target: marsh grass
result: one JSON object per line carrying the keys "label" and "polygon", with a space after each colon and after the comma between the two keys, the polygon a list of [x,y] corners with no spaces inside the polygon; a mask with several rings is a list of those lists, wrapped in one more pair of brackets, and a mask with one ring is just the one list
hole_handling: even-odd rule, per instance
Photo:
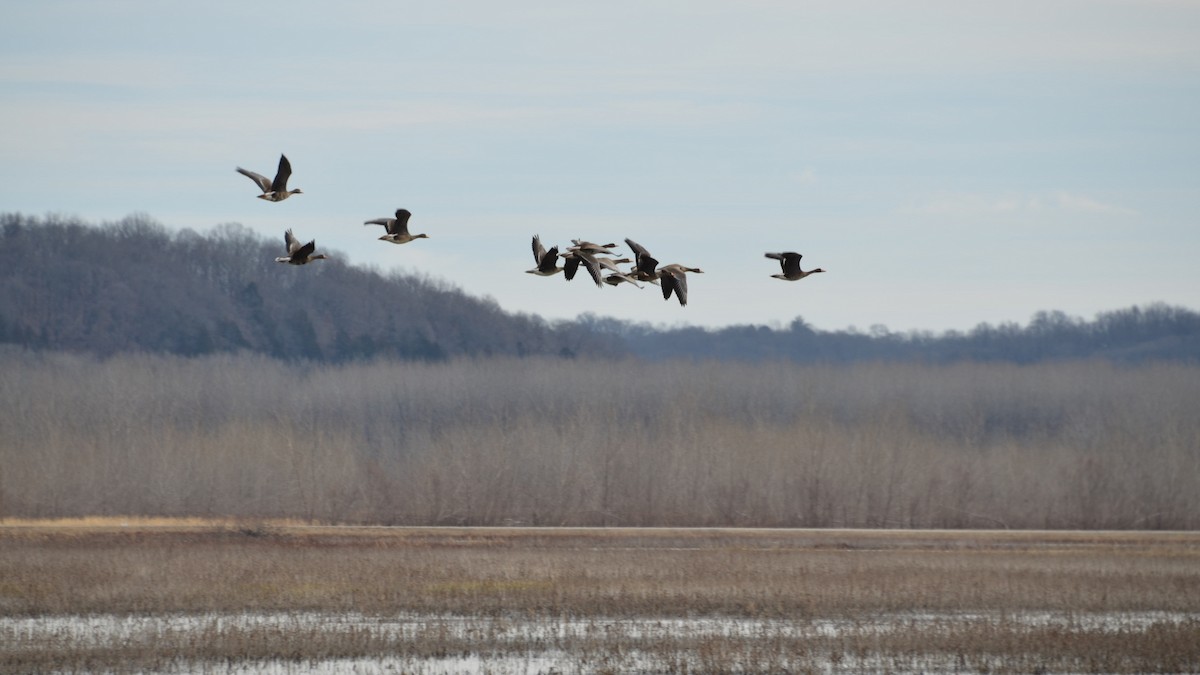
{"label": "marsh grass", "polygon": [[[904,532],[892,531],[304,527],[273,522],[251,531],[237,523],[67,526],[0,526],[0,632],[0,668],[9,673],[45,670],[167,670],[180,664],[289,663],[297,667],[343,659],[389,662],[414,673],[457,658],[528,659],[552,654],[566,671],[741,672],[899,670],[978,672],[1185,672],[1200,669],[1200,535],[1189,533]],[[129,624],[106,641],[104,621]],[[89,616],[97,625],[80,630],[68,626]]]}
{"label": "marsh grass", "polygon": [[0,367],[0,518],[75,518],[96,516],[236,518],[409,525],[696,526],[1103,529],[1196,529],[1200,517],[1200,365],[1180,364],[1123,367],[1101,362],[1014,366],[1005,364],[804,366],[794,364],[656,363],[539,359],[497,359],[440,363],[288,364],[250,356],[200,358],[122,356],[102,361],[75,355],[1,351]]}

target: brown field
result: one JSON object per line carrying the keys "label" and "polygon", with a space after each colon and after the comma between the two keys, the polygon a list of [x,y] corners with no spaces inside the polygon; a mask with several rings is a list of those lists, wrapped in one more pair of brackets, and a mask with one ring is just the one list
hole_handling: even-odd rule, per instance
{"label": "brown field", "polygon": [[[347,659],[363,672],[390,667],[400,671],[583,672],[858,672],[1200,672],[1200,532],[1098,532],[736,529],[440,528],[309,526],[283,521],[114,520],[0,521],[0,672],[253,670],[267,666],[288,672],[329,672],[320,665]],[[111,623],[149,621],[156,627],[107,640],[68,627],[81,616]]]}

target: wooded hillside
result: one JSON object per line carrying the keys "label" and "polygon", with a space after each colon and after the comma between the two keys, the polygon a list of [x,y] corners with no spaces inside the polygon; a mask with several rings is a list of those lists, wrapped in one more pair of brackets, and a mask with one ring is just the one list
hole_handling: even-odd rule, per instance
{"label": "wooded hillside", "polygon": [[101,355],[143,352],[191,356],[219,353],[251,352],[289,360],[336,362],[381,358],[439,360],[462,356],[551,356],[609,358],[633,355],[649,360],[673,359],[847,363],[866,361],[912,361],[930,363],[973,361],[1024,363],[1097,358],[1123,362],[1163,360],[1200,361],[1200,312],[1160,304],[1109,311],[1090,321],[1055,311],[1038,312],[1026,326],[983,324],[967,332],[895,333],[880,325],[866,330],[816,330],[797,316],[785,327],[667,328],[584,314],[572,322],[548,322],[540,317],[508,313],[441,280],[405,274],[385,274],[331,260],[299,268],[274,263],[282,242],[261,238],[239,225],[222,225],[203,235],[189,230],[173,233],[146,217],[131,217],[99,228],[56,215],[41,219],[8,213],[0,216],[0,342],[28,348],[85,352]]}
{"label": "wooded hillside", "polygon": [[300,268],[274,263],[283,242],[265,240],[239,225],[222,225],[203,235],[188,230],[174,234],[145,217],[130,217],[102,228],[51,216],[43,220],[8,214],[0,218],[0,342],[34,348],[77,351],[106,355],[124,352],[155,352],[187,356],[245,351],[291,360],[341,361],[380,357],[434,360],[462,355],[615,355],[623,352],[619,338],[600,335],[571,324],[552,326],[539,317],[508,314],[492,302],[472,297],[440,280],[401,274],[386,275],[330,260]]}
{"label": "wooded hillside", "polygon": [[1200,313],[1159,303],[1102,313],[1090,322],[1058,311],[1039,311],[1025,327],[1012,323],[996,325],[984,323],[967,332],[951,331],[937,335],[927,332],[895,333],[882,326],[872,326],[867,333],[855,330],[816,331],[799,317],[784,328],[742,325],[713,330],[696,328],[658,329],[647,326],[597,324],[597,330],[610,330],[622,338],[629,349],[643,358],[656,359],[684,356],[695,359],[758,361],[788,360],[804,363],[848,363],[866,361],[911,361],[927,363],[950,363],[964,361],[1003,362],[1026,364],[1053,361],[1097,358],[1126,363],[1160,360],[1199,361],[1200,357]]}

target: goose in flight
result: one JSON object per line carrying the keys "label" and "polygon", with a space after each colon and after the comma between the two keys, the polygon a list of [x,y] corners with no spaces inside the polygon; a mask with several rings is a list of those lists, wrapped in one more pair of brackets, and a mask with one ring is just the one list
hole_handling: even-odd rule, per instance
{"label": "goose in flight", "polygon": [[613,249],[616,245],[615,243],[610,243],[602,245],[579,239],[572,239],[573,246],[568,249],[587,253],[594,255],[598,254],[609,255],[618,255]]}
{"label": "goose in flight", "polygon": [[617,265],[627,263],[632,263],[633,259],[625,258],[614,259],[603,257],[594,258],[599,266],[607,270],[611,273],[603,279],[604,283],[614,286],[624,283],[629,283],[641,289],[641,286],[636,278],[632,276],[633,270],[628,273],[622,271]]}
{"label": "goose in flight", "polygon": [[687,305],[687,286],[686,273],[703,273],[702,269],[689,267],[678,264],[671,264],[659,267],[658,272],[664,299],[668,301],[673,291],[682,307]]}
{"label": "goose in flight", "polygon": [[258,198],[273,202],[282,201],[294,194],[303,194],[300,189],[287,190],[287,183],[292,171],[290,163],[286,156],[281,154],[277,171],[273,181],[260,174],[237,166],[236,171],[252,179],[258,185],[262,192]]}
{"label": "goose in flight", "polygon": [[428,235],[423,233],[414,235],[410,234],[408,228],[408,222],[412,214],[407,209],[396,209],[394,218],[381,218],[365,221],[363,225],[383,225],[387,233],[378,239],[397,244],[404,244],[420,238],[428,238]]}
{"label": "goose in flight", "polygon": [[787,252],[775,253],[767,252],[764,257],[779,260],[782,268],[782,273],[770,275],[774,278],[791,281],[802,279],[812,274],[825,272],[825,270],[818,268],[806,271],[800,269],[801,254],[794,252]]}
{"label": "goose in flight", "polygon": [[563,268],[564,276],[568,281],[572,280],[576,274],[581,264],[585,267],[598,287],[602,287],[602,279],[599,262],[593,254],[581,249],[577,246],[569,247],[566,253],[558,254],[565,260]]}
{"label": "goose in flight", "polygon": [[309,241],[307,244],[301,245],[294,235],[290,228],[285,233],[285,241],[288,255],[275,258],[275,262],[297,265],[303,265],[315,260],[328,258],[325,254],[314,254],[315,248],[315,240]]}
{"label": "goose in flight", "polygon": [[532,239],[532,249],[536,267],[526,272],[528,273],[543,276],[550,276],[563,271],[563,268],[557,266],[558,252],[558,246],[553,246],[548,252],[542,245],[539,235],[534,235]]}

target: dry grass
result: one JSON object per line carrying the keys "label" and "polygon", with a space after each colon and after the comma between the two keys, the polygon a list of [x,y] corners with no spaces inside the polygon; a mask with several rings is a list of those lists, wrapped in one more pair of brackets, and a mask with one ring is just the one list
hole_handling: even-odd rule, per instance
{"label": "dry grass", "polygon": [[106,530],[124,531],[130,528],[164,530],[174,529],[194,531],[201,530],[294,527],[303,527],[310,524],[294,519],[260,519],[228,518],[125,516],[88,516],[82,517],[48,518],[0,518],[0,528],[5,528],[14,533],[22,529],[59,531],[63,532],[75,530],[97,533]]}
{"label": "dry grass", "polygon": [[1198,529],[1200,520],[1200,365],[1156,364],[1127,368],[1104,363],[1069,363],[1040,366],[868,364],[844,367],[705,363],[619,363],[536,359],[294,366],[250,357],[174,358],[129,355],[101,361],[72,355],[0,352],[0,517],[51,518],[108,515],[233,517],[398,525],[734,526],[1069,529]]}
{"label": "dry grass", "polygon": [[[468,653],[495,655],[557,650],[588,671],[652,666],[662,671],[753,672],[814,668],[951,669],[1024,673],[1049,663],[1050,670],[1119,672],[1186,671],[1200,669],[1200,533],[860,531],[842,530],[432,528],[312,527],[270,522],[118,522],[10,523],[0,528],[0,614],[11,618],[93,614],[123,616],[329,615],[366,617],[364,624],[296,623],[283,628],[214,621],[115,644],[41,643],[0,635],[0,669],[15,672],[65,665],[68,669],[159,668],[174,658],[192,662],[372,658],[422,659]],[[749,634],[698,634],[668,629],[648,630],[642,621],[702,618],[758,622]],[[1084,621],[1084,617],[1165,611],[1186,617],[1123,626]],[[379,622],[400,616],[425,617],[405,633],[385,630]],[[520,631],[528,622],[557,628],[551,633]],[[1056,619],[1039,623],[1022,619],[1036,612]],[[840,622],[835,634],[817,630],[826,621]]]}

